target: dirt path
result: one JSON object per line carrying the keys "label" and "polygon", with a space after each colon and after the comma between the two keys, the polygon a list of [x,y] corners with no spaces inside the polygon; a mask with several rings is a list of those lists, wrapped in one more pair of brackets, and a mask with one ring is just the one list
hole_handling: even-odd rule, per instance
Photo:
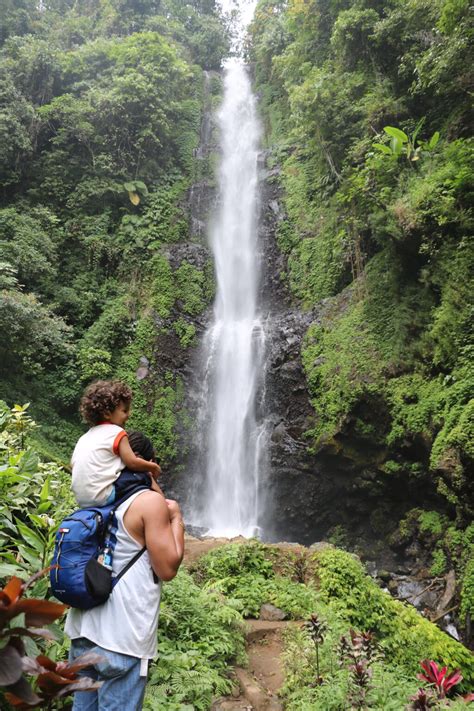
{"label": "dirt path", "polygon": [[[219,699],[211,706],[211,711],[282,711],[283,707],[277,695],[278,691],[282,686],[284,679],[280,657],[283,650],[282,631],[290,625],[297,625],[299,622],[279,621],[248,620],[247,642],[248,668],[235,668],[236,686],[235,695]],[[229,539],[198,539],[186,536],[186,543],[185,564],[193,563],[202,555],[215,548],[230,542]],[[232,542],[243,541],[243,538],[235,538]]]}
{"label": "dirt path", "polygon": [[258,620],[248,620],[247,644],[248,668],[235,667],[235,675],[240,693],[234,697],[228,697],[217,700],[212,707],[212,711],[282,711],[283,707],[278,697],[278,692],[284,681],[283,672],[280,657],[283,650],[282,631],[289,625],[298,623],[293,622],[279,621],[275,622]]}

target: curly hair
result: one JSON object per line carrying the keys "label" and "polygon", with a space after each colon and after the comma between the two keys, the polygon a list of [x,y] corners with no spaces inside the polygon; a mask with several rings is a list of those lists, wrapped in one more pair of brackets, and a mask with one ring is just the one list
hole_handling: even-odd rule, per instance
{"label": "curly hair", "polygon": [[94,426],[101,422],[106,414],[112,412],[122,402],[126,405],[130,405],[132,398],[132,391],[127,385],[119,381],[107,380],[99,380],[90,384],[86,389],[81,399],[79,410],[84,421],[90,425]]}

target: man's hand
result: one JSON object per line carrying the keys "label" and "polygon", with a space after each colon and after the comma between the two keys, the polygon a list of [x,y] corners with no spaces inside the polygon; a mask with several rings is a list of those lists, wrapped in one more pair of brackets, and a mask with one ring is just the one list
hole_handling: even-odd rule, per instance
{"label": "man's hand", "polygon": [[171,522],[174,518],[178,517],[182,518],[182,515],[178,502],[174,500],[166,499],[166,503],[168,507],[169,517]]}

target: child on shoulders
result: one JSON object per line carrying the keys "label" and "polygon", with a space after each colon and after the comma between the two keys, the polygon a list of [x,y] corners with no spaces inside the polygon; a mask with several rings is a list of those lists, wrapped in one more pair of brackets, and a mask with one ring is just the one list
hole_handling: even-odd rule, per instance
{"label": "child on shoulders", "polygon": [[79,438],[72,456],[72,489],[80,507],[99,506],[117,501],[134,486],[151,488],[161,493],[156,481],[161,472],[160,466],[154,461],[149,461],[135,455],[124,427],[130,413],[132,391],[127,385],[119,381],[104,380],[94,382],[86,388],[80,404],[80,411],[83,418],[90,426],[89,430]]}

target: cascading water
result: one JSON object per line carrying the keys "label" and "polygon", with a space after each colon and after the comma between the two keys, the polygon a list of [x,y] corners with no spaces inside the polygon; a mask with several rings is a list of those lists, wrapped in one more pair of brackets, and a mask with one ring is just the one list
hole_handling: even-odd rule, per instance
{"label": "cascading water", "polygon": [[259,280],[259,265],[257,243],[258,176],[257,171],[259,132],[255,103],[246,69],[238,59],[227,61],[224,79],[224,98],[218,117],[221,140],[221,161],[219,175],[219,205],[210,230],[210,241],[214,256],[217,288],[213,322],[205,335],[204,343],[206,367],[204,382],[204,409],[200,418],[205,425],[206,469],[204,485],[199,493],[199,524],[208,529],[208,535],[256,535],[261,507],[259,478],[263,427],[256,420],[256,399],[261,380],[264,334],[258,311],[257,300]]}

